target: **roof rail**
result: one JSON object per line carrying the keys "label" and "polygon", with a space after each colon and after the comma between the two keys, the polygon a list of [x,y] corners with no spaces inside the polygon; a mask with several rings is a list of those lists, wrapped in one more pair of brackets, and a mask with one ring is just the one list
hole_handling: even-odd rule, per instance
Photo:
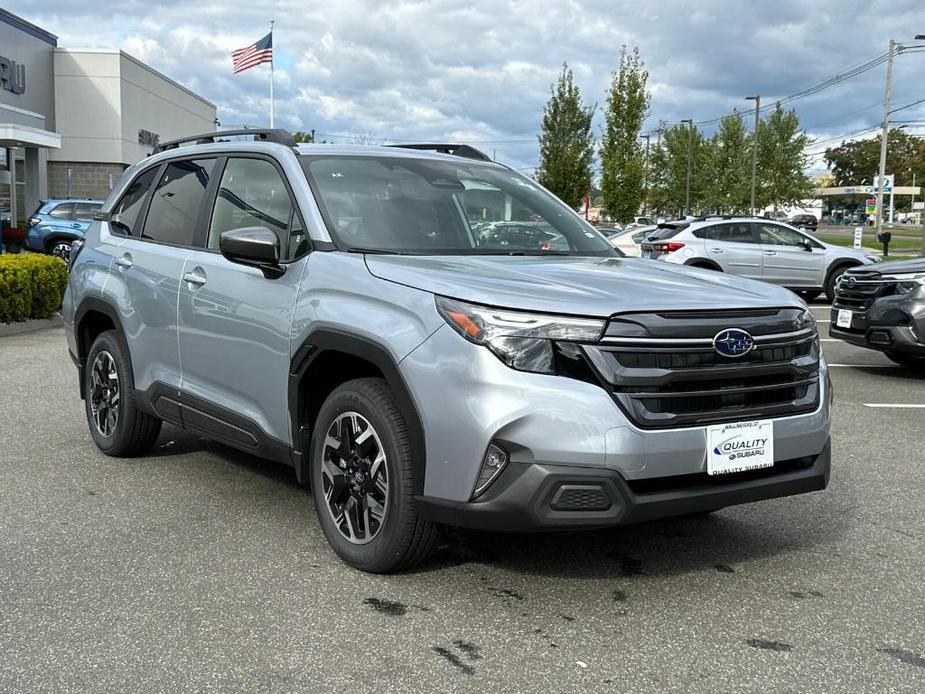
{"label": "roof rail", "polygon": [[711,214],[703,215],[693,218],[688,221],[704,221],[710,219],[722,219],[726,220],[735,219],[750,219],[757,218],[760,216],[751,214],[739,215],[731,215]]}
{"label": "roof rail", "polygon": [[492,161],[486,154],[475,148],[465,144],[415,143],[409,144],[400,144],[386,145],[392,147],[435,152],[463,157],[475,160],[488,162]]}
{"label": "roof rail", "polygon": [[181,144],[193,142],[197,144],[208,144],[220,141],[219,138],[244,135],[252,136],[255,141],[272,142],[293,147],[298,144],[288,130],[276,128],[272,129],[248,129],[217,131],[180,138],[157,144],[151,154],[156,154],[168,150],[178,148]]}

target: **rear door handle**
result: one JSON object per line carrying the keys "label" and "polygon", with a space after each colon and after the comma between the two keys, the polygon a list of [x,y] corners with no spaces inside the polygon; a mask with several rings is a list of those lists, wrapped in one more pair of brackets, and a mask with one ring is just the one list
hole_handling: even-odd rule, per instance
{"label": "rear door handle", "polygon": [[116,265],[123,269],[127,269],[133,266],[133,260],[131,254],[125,253],[115,260]]}
{"label": "rear door handle", "polygon": [[195,269],[183,275],[183,280],[189,284],[197,287],[201,287],[207,282],[207,278],[201,268],[195,268]]}
{"label": "rear door handle", "polygon": [[721,254],[725,252],[722,248],[712,248],[711,247],[710,252],[714,253]]}
{"label": "rear door handle", "polygon": [[768,256],[776,256],[778,252],[774,251],[765,251],[764,254]]}

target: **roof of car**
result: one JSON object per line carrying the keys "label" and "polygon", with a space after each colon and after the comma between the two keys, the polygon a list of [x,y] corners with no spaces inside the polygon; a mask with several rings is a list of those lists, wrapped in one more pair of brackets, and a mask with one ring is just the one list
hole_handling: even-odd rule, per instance
{"label": "roof of car", "polygon": [[69,203],[79,203],[102,204],[102,200],[95,199],[75,198],[66,198],[62,199],[49,199],[44,202],[43,205]]}

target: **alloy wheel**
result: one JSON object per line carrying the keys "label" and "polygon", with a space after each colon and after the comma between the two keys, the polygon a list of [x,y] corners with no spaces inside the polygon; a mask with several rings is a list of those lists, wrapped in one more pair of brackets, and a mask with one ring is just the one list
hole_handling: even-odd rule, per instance
{"label": "alloy wheel", "polygon": [[118,373],[114,359],[108,351],[102,350],[95,357],[90,373],[90,383],[89,394],[91,415],[97,431],[104,437],[110,437],[114,432],[118,423],[120,407],[120,386]]}
{"label": "alloy wheel", "polygon": [[66,262],[68,261],[72,244],[69,242],[59,241],[54,244],[51,249],[51,255],[60,258]]}
{"label": "alloy wheel", "polygon": [[379,436],[369,421],[357,412],[346,412],[337,416],[327,431],[323,449],[321,470],[322,492],[328,511],[338,530],[346,539],[355,544],[366,544],[376,537],[383,526],[388,508],[389,479],[385,451]]}

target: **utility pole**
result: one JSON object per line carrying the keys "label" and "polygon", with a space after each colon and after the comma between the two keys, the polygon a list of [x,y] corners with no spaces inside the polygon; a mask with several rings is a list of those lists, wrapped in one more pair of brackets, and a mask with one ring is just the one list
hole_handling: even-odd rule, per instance
{"label": "utility pole", "polygon": [[693,119],[685,119],[680,122],[689,125],[687,156],[686,186],[685,199],[685,216],[689,216],[691,213],[690,202],[690,195],[692,156]]}
{"label": "utility pole", "polygon": [[650,136],[649,134],[644,134],[639,136],[645,139],[646,143],[644,159],[643,182],[643,212],[644,214],[648,212],[648,176],[649,158]]}
{"label": "utility pole", "polygon": [[[925,211],[924,209],[921,215],[922,229],[922,239],[921,256],[925,259]],[[918,34],[914,36],[914,40],[925,40],[925,34]],[[913,179],[913,187],[914,185],[914,177]],[[914,202],[914,196],[913,199]]]}
{"label": "utility pole", "polygon": [[750,204],[752,214],[757,214],[756,205],[756,185],[757,163],[758,139],[759,122],[760,100],[760,95],[746,97],[746,100],[751,100],[755,101],[755,114],[753,134],[752,159],[751,190]]}
{"label": "utility pole", "polygon": [[901,45],[891,39],[889,44],[889,48],[884,96],[884,105],[879,166],[879,175],[876,196],[877,201],[876,218],[876,233],[878,238],[882,230],[883,214],[883,188],[886,174],[885,170],[886,166],[888,132],[889,122],[889,116],[891,104],[893,59],[894,53],[901,49]]}

